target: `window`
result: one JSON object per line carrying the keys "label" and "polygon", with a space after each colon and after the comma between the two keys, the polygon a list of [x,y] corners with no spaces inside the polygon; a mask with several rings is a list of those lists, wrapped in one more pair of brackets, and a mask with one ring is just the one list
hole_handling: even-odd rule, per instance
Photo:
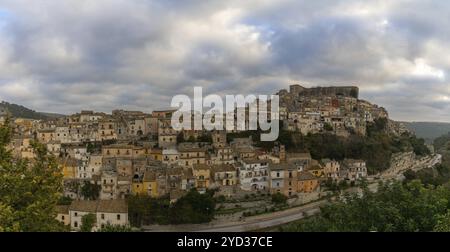
{"label": "window", "polygon": [[75,211],[74,216],[77,217],[78,215],[77,211],[76,213]]}
{"label": "window", "polygon": [[63,214],[61,217],[62,220],[65,220],[65,216]]}
{"label": "window", "polygon": [[104,220],[105,218],[104,214],[101,214],[101,219]]}
{"label": "window", "polygon": [[120,214],[117,215],[117,220],[120,220],[121,218]]}
{"label": "window", "polygon": [[76,220],[74,223],[74,227],[77,228],[78,226],[78,222]]}

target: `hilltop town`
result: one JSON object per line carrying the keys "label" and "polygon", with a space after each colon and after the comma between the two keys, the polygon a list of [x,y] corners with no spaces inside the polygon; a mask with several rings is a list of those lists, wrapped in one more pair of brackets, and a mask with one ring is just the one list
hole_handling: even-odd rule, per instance
{"label": "hilltop town", "polygon": [[[64,196],[70,200],[70,204],[58,206],[58,220],[74,230],[80,230],[82,216],[91,213],[96,215],[98,229],[107,224],[116,225],[129,225],[129,210],[126,199],[133,195],[145,195],[153,198],[168,197],[172,204],[193,189],[201,193],[214,189],[216,195],[226,199],[239,199],[259,194],[271,195],[280,194],[289,199],[320,195],[325,182],[356,184],[369,176],[367,160],[344,157],[341,161],[329,156],[315,160],[308,150],[289,148],[281,141],[272,143],[270,147],[262,146],[258,139],[238,131],[175,130],[171,128],[171,116],[174,110],[153,111],[149,113],[137,111],[113,110],[111,114],[85,110],[72,115],[46,120],[34,120],[22,118],[13,118],[14,136],[10,147],[16,158],[32,159],[36,156],[30,143],[37,141],[45,145],[49,153],[55,156],[63,176]],[[280,98],[280,120],[281,130],[306,136],[324,134],[346,139],[353,136],[366,137],[368,126],[384,120],[386,135],[399,136],[409,132],[402,124],[390,120],[386,109],[359,98],[359,89],[355,87],[328,87],[306,88],[299,85],[291,85],[288,90],[280,90],[277,94]],[[5,123],[7,111],[0,111],[0,123]]]}

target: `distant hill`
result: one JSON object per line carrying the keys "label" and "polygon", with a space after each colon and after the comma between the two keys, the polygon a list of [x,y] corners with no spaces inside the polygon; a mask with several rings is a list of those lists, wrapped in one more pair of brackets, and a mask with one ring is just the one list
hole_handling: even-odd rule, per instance
{"label": "distant hill", "polygon": [[448,134],[450,131],[450,123],[430,122],[403,122],[408,129],[414,132],[415,132],[416,136],[423,138],[430,142],[439,137]]}
{"label": "distant hill", "polygon": [[53,113],[37,112],[21,105],[14,104],[3,101],[0,104],[0,111],[6,111],[10,113],[12,117],[19,118],[23,118],[41,120],[56,118],[64,116],[62,115]]}

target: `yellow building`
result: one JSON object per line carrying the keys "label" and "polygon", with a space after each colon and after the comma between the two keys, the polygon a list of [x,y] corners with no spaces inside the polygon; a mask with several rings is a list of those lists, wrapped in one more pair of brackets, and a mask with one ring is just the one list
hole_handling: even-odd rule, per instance
{"label": "yellow building", "polygon": [[63,178],[65,179],[74,178],[76,177],[76,173],[77,163],[76,159],[72,158],[67,158],[63,160],[60,160],[62,168]]}
{"label": "yellow building", "polygon": [[317,162],[319,161],[313,160],[310,167],[306,170],[308,171],[312,174],[317,177],[323,177],[324,175],[324,168]]}
{"label": "yellow building", "polygon": [[195,187],[198,189],[202,190],[206,190],[210,185],[211,167],[205,164],[194,164],[193,167],[193,175],[195,179]]}
{"label": "yellow building", "polygon": [[190,168],[197,164],[205,164],[206,162],[206,149],[202,147],[198,147],[193,144],[188,143],[184,145],[180,145],[178,149],[180,158],[180,166],[184,167],[185,168]]}
{"label": "yellow building", "polygon": [[132,194],[137,195],[142,195],[146,194],[146,191],[144,187],[144,183],[142,182],[133,182],[132,185]]}
{"label": "yellow building", "polygon": [[26,158],[31,159],[35,158],[35,154],[33,148],[31,144],[32,140],[31,137],[18,137],[20,138],[13,139],[13,152],[15,156],[22,158]]}
{"label": "yellow building", "polygon": [[131,145],[119,144],[112,144],[114,145],[110,145],[104,146],[102,148],[102,155],[105,157],[127,157],[131,158],[132,157],[137,157],[144,156],[148,153],[146,148]]}
{"label": "yellow building", "polygon": [[56,136],[55,129],[40,129],[42,130],[38,130],[37,135],[38,140],[42,143],[47,143],[51,141],[55,141],[56,140]]}
{"label": "yellow building", "polygon": [[153,160],[163,161],[163,158],[162,149],[158,148],[152,148],[149,154],[151,158],[155,159]]}
{"label": "yellow building", "polygon": [[214,180],[215,186],[221,187],[222,186],[232,186],[237,184],[237,173],[236,169],[233,165],[229,164],[223,164],[221,165],[214,165],[211,167],[211,171],[212,179]]}
{"label": "yellow building", "polygon": [[308,172],[302,172],[298,173],[298,184],[297,191],[300,192],[306,193],[310,193],[316,190],[319,186],[319,181],[317,177]]}
{"label": "yellow building", "polygon": [[143,186],[143,193],[144,193],[152,197],[159,197],[158,185],[157,178],[157,173],[153,171],[148,171],[144,173]]}
{"label": "yellow building", "polygon": [[26,130],[31,130],[33,125],[33,120],[29,119],[22,118],[18,118],[14,120],[14,124],[20,127],[21,127]]}

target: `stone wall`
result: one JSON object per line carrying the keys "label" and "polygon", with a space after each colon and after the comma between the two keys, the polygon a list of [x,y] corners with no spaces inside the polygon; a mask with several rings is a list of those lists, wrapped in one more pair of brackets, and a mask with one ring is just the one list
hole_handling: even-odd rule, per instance
{"label": "stone wall", "polygon": [[331,96],[342,95],[344,96],[358,98],[359,94],[359,88],[355,86],[339,86],[321,87],[305,88],[299,85],[291,85],[290,88],[290,92],[296,94],[296,95],[309,96]]}

